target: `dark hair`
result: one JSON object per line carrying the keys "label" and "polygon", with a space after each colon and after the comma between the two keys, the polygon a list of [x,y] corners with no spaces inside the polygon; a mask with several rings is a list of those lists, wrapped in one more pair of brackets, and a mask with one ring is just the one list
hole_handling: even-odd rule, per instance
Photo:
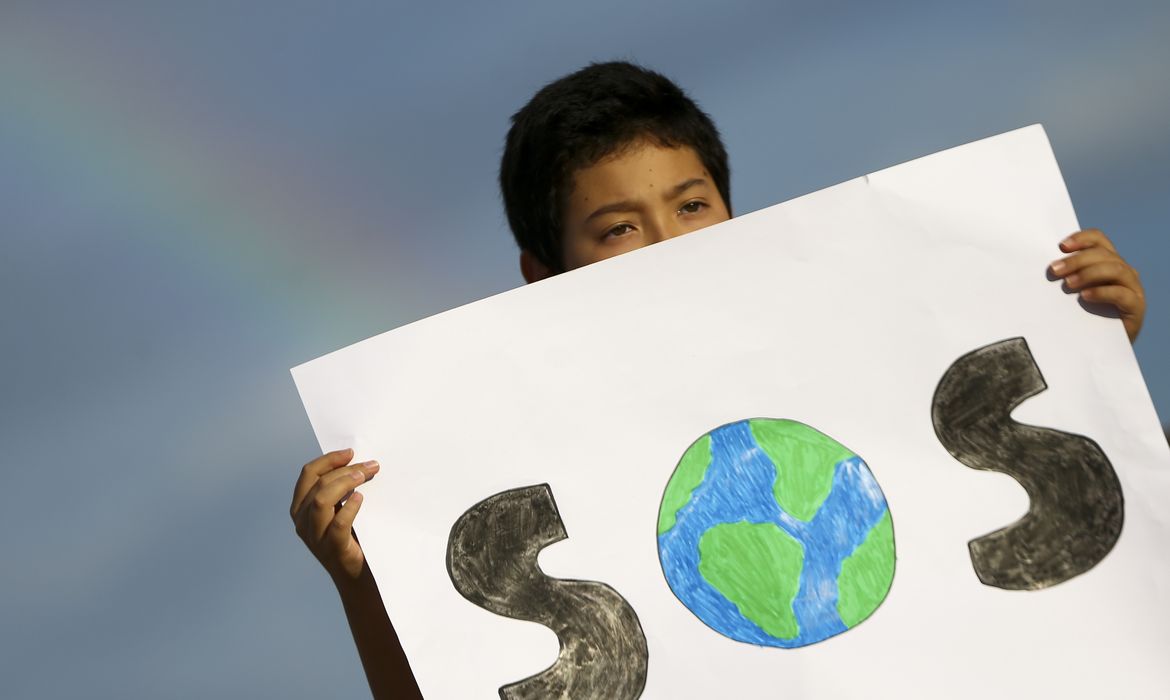
{"label": "dark hair", "polygon": [[692,147],[709,173],[730,212],[730,174],[726,152],[714,123],[679,87],[663,75],[626,62],[595,63],[546,85],[513,117],[501,162],[499,180],[507,217],[517,244],[555,272],[563,271],[562,251],[563,213],[574,171],[594,164],[640,138],[648,138],[666,147]]}

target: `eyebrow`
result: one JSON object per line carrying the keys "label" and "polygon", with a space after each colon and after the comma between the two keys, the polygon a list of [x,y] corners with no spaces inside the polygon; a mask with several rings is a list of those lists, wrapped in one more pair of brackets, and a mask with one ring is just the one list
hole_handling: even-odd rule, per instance
{"label": "eyebrow", "polygon": [[[630,200],[623,200],[605,205],[593,211],[585,220],[587,222],[604,215],[615,212],[630,211],[637,208],[637,202]],[[695,186],[707,184],[707,179],[700,177],[689,179],[678,184],[666,192],[663,198],[668,200],[676,197]]]}
{"label": "eyebrow", "polygon": [[672,199],[680,195],[689,189],[698,185],[702,185],[707,184],[707,179],[699,177],[697,178],[692,178],[676,185],[675,187],[668,191],[664,198],[667,199]]}

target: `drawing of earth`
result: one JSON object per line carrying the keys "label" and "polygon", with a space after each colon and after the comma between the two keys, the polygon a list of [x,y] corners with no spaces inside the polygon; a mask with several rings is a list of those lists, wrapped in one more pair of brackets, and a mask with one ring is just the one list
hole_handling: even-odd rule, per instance
{"label": "drawing of earth", "polygon": [[787,649],[808,645],[847,631],[870,616],[884,599],[894,579],[895,553],[892,520],[884,495],[863,459],[833,439],[806,425],[792,420],[752,419],[724,425],[699,438],[684,453],[665,490],[658,519],[658,556],[667,582],[675,596],[706,625],[733,640]]}

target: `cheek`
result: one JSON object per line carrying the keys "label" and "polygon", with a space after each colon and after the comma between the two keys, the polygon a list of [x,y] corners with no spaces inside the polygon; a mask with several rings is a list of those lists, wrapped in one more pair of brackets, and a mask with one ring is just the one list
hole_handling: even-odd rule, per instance
{"label": "cheek", "polygon": [[581,266],[588,265],[590,261],[589,242],[581,236],[568,234],[562,243],[562,253],[560,253],[566,270],[576,269]]}
{"label": "cheek", "polygon": [[562,240],[562,263],[566,271],[578,268],[589,263],[591,243],[588,237],[579,232],[573,231],[566,231]]}
{"label": "cheek", "polygon": [[563,262],[565,271],[576,269],[592,263],[604,258],[601,254],[600,247],[596,242],[583,235],[573,235],[566,238],[563,245]]}
{"label": "cheek", "polygon": [[730,218],[725,209],[721,207],[717,209],[713,207],[705,212],[702,216],[697,217],[689,221],[687,229],[690,232],[730,220]]}
{"label": "cheek", "polygon": [[720,223],[731,219],[730,211],[721,200],[717,205],[712,207],[712,211],[714,215],[715,221],[712,223]]}

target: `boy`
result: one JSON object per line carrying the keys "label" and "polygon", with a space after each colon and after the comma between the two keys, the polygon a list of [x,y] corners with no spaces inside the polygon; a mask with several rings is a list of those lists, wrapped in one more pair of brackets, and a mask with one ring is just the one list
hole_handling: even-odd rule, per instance
{"label": "boy", "polygon": [[[520,249],[520,267],[528,283],[730,219],[731,215],[728,159],[714,124],[677,86],[661,75],[627,63],[593,64],[544,87],[514,116],[500,168],[500,183],[509,222]],[[419,692],[351,526],[363,497],[353,489],[378,473],[377,462],[349,465],[353,451],[346,449],[324,455],[306,464],[296,485],[290,511],[299,535],[331,576],[338,590],[374,697],[419,697]],[[1060,244],[1066,257],[1051,264],[1051,273],[1087,301],[1110,304],[1118,311],[1132,342],[1140,329],[1146,306],[1137,274],[1118,254],[1102,232],[1091,229],[1074,234]]]}

